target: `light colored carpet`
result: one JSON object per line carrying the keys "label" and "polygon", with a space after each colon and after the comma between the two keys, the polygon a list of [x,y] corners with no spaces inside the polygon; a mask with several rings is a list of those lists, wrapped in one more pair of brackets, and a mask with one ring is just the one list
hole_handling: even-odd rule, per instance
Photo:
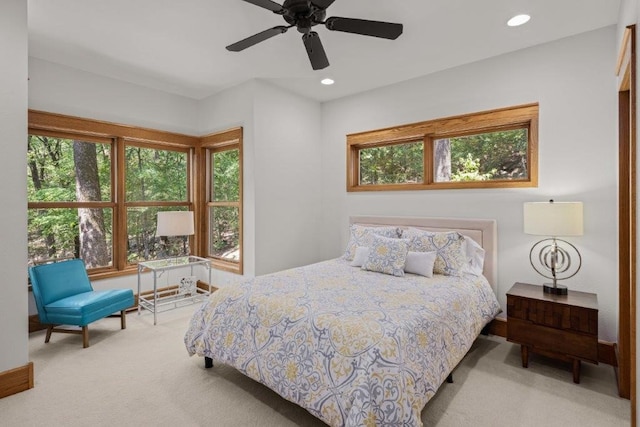
{"label": "light colored carpet", "polygon": [[[119,318],[103,319],[90,327],[90,347],[83,350],[80,335],[53,334],[50,344],[44,344],[44,332],[32,333],[28,344],[35,371],[35,388],[0,400],[0,426],[141,426],[325,426],[321,422],[296,405],[286,401],[265,387],[243,376],[230,367],[220,366],[205,370],[202,358],[188,357],[182,339],[195,306],[188,306],[158,314],[158,325],[153,326],[153,316],[148,313],[128,315],[126,331],[119,330]],[[568,365],[532,355],[529,369],[521,368],[519,347],[497,337],[481,337],[454,373],[454,384],[445,383],[424,409],[422,417],[425,426],[630,426],[630,402],[617,397],[614,371],[611,366],[583,364],[581,384],[574,384]]]}

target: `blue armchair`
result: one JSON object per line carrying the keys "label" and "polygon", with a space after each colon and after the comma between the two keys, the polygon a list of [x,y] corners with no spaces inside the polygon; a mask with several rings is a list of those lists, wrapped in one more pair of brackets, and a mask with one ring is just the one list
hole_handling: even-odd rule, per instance
{"label": "blue armchair", "polygon": [[[48,325],[45,342],[49,342],[52,332],[77,333],[83,335],[83,348],[89,347],[88,324],[113,314],[119,311],[121,319],[121,329],[126,329],[126,321],[125,310],[134,305],[134,298],[132,289],[120,289],[96,291],[92,288],[83,260],[74,259],[56,263],[34,266],[29,268],[29,275],[40,321],[44,324]],[[81,330],[57,328],[56,325],[67,325],[80,326]]]}

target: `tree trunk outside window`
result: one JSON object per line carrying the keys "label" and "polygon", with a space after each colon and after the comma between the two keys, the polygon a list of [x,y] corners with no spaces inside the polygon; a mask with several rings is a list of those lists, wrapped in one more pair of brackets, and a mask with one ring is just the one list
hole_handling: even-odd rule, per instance
{"label": "tree trunk outside window", "polygon": [[435,182],[447,182],[451,181],[451,144],[449,139],[440,139],[435,141]]}
{"label": "tree trunk outside window", "polygon": [[[104,266],[109,264],[110,256],[106,238],[103,208],[78,208],[79,236],[79,255],[84,261],[88,268]],[[76,196],[78,202],[101,201],[100,185],[97,162],[96,144],[74,140],[73,146],[76,181]]]}

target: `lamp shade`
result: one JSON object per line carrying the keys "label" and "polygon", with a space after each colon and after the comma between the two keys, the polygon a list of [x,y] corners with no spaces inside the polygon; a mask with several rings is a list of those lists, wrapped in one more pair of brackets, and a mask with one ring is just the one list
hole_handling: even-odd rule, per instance
{"label": "lamp shade", "polygon": [[574,236],[583,235],[583,206],[582,202],[556,202],[552,201],[546,202],[530,202],[524,203],[524,231],[526,234],[550,236],[552,237],[561,236]]}
{"label": "lamp shade", "polygon": [[156,236],[185,236],[194,234],[194,219],[192,211],[163,211],[157,213],[157,223]]}

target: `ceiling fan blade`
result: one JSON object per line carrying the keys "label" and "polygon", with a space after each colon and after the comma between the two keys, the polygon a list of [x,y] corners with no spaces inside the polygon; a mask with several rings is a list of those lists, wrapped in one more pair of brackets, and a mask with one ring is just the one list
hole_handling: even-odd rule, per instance
{"label": "ceiling fan blade", "polygon": [[243,0],[247,2],[266,9],[270,10],[274,12],[279,13],[284,11],[281,5],[270,0]]}
{"label": "ceiling fan blade", "polygon": [[226,49],[233,52],[237,52],[241,51],[258,43],[268,39],[272,37],[286,32],[289,27],[283,26],[276,26],[246,38],[242,40],[232,44],[226,47]]}
{"label": "ceiling fan blade", "polygon": [[389,39],[396,39],[403,33],[403,25],[401,24],[377,21],[338,17],[330,17],[325,22],[325,26],[330,30],[357,34]]}
{"label": "ceiling fan blade", "polygon": [[336,0],[311,0],[311,3],[321,9],[326,9]]}
{"label": "ceiling fan blade", "polygon": [[303,35],[303,41],[306,49],[313,69],[318,70],[323,69],[329,66],[329,62],[320,39],[316,32],[310,32]]}

